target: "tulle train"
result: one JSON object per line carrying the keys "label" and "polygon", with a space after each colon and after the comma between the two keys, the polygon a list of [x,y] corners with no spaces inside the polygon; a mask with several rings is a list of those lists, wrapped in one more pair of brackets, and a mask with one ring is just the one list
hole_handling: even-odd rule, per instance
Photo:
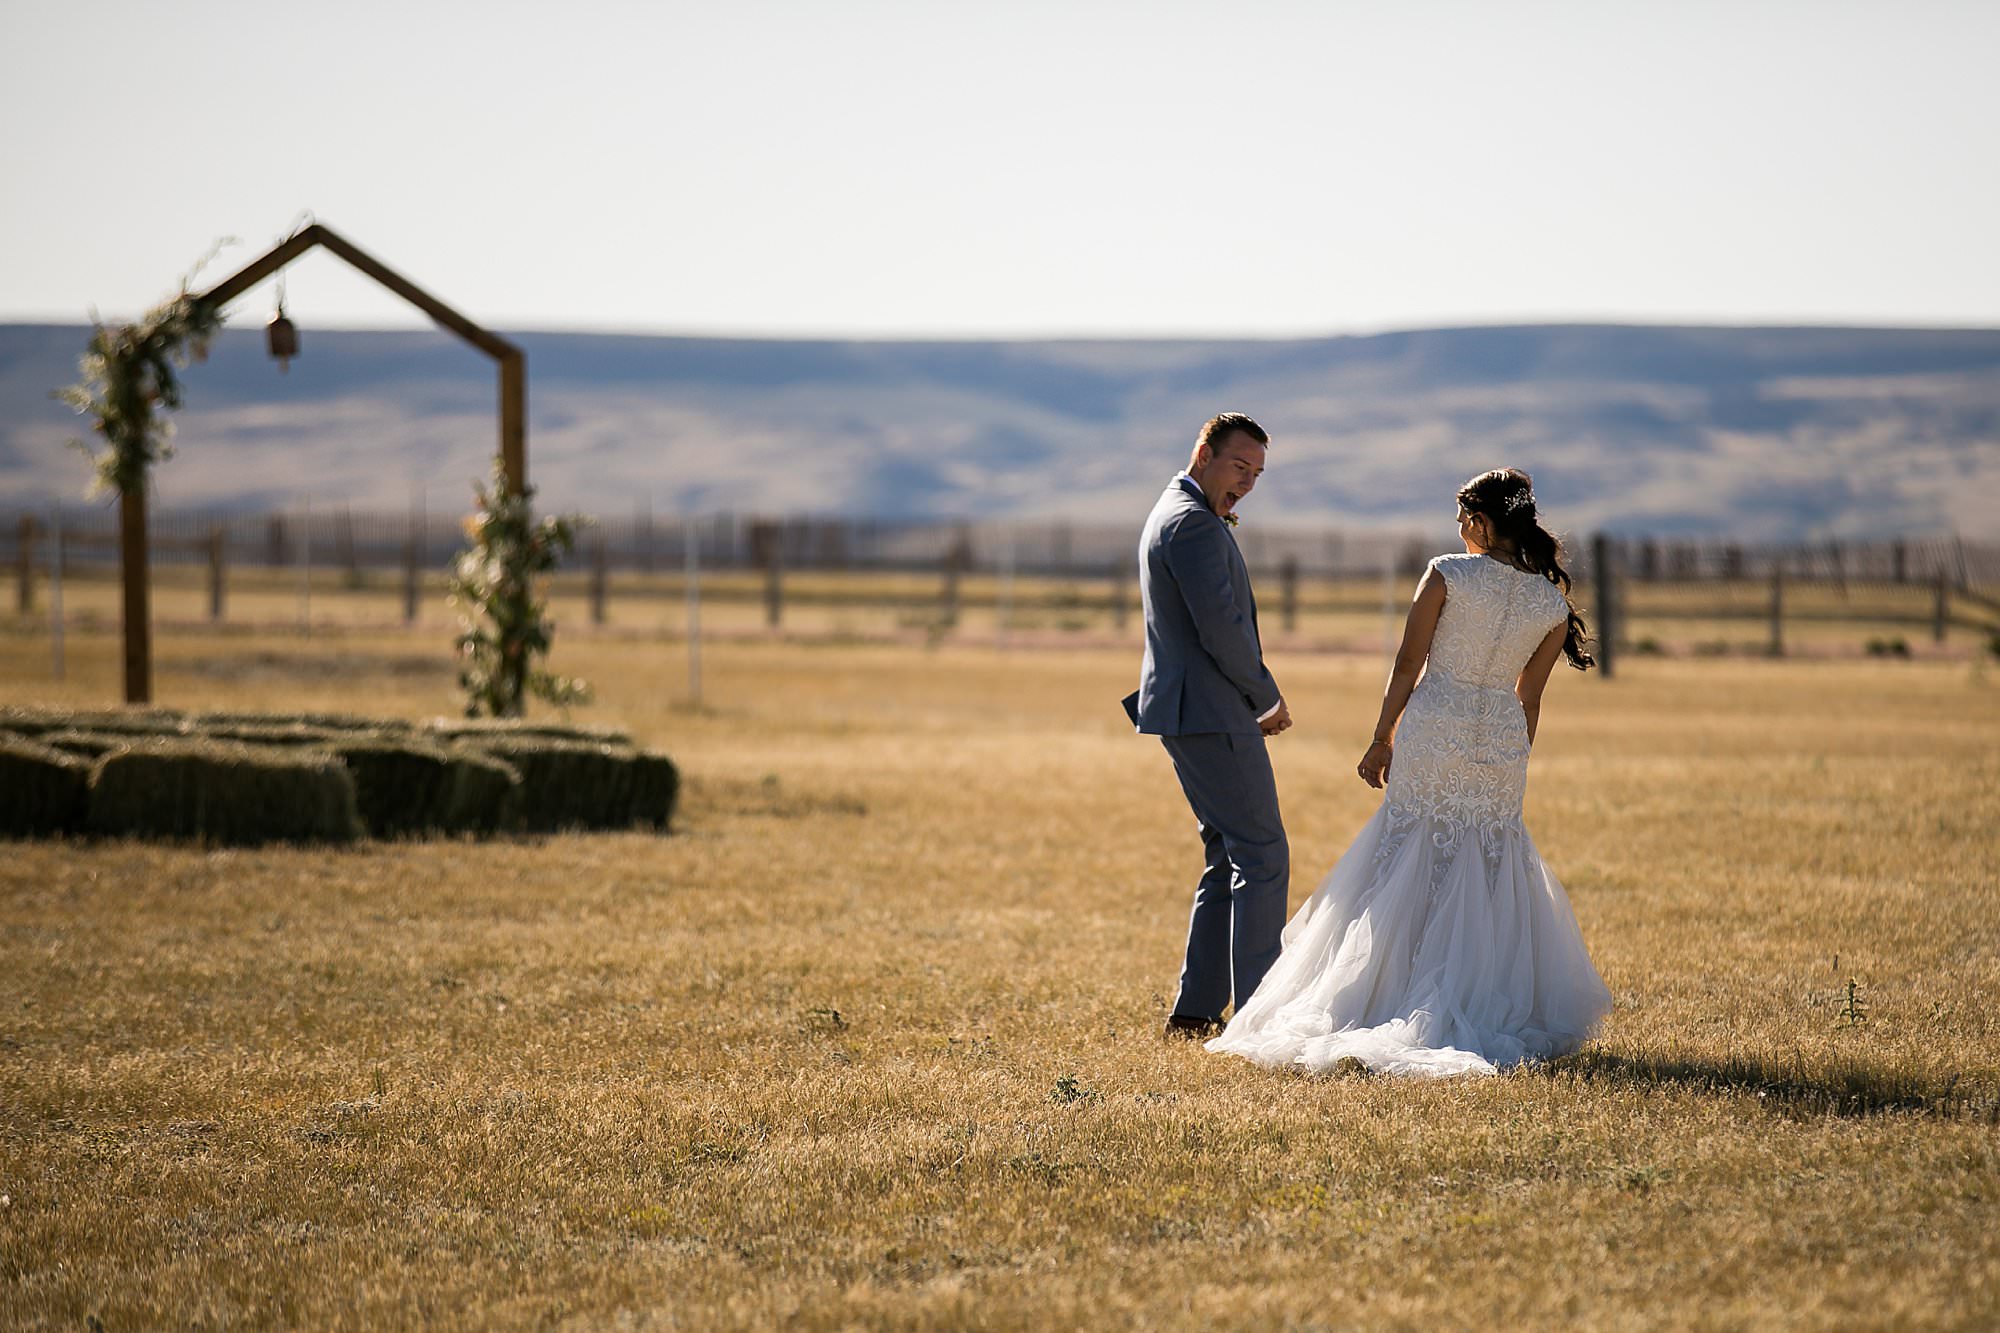
{"label": "tulle train", "polygon": [[1524,1061],[1550,1058],[1573,1050],[1592,1034],[1611,1007],[1611,998],[1588,955],[1567,897],[1520,824],[1502,827],[1484,852],[1475,833],[1420,822],[1389,845],[1391,822],[1386,802],[1286,928],[1282,954],[1251,999],[1206,1049],[1240,1055],[1262,1065],[1328,1070],[1345,1057],[1356,1057],[1376,1072],[1426,1077],[1490,1073]]}

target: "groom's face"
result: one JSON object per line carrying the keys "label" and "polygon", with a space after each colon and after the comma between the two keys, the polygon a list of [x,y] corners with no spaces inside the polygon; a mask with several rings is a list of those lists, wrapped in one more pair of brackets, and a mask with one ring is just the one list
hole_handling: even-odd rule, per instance
{"label": "groom's face", "polygon": [[1250,494],[1264,468],[1267,447],[1246,433],[1235,430],[1214,446],[1197,450],[1196,461],[1200,470],[1191,472],[1215,513],[1225,515],[1232,513],[1238,503]]}

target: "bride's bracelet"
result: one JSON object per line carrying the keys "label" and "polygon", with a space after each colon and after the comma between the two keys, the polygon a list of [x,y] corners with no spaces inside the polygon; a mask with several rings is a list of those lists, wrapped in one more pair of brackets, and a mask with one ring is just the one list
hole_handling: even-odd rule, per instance
{"label": "bride's bracelet", "polygon": [[1376,738],[1371,743],[1371,748],[1378,746],[1393,749],[1393,741]]}

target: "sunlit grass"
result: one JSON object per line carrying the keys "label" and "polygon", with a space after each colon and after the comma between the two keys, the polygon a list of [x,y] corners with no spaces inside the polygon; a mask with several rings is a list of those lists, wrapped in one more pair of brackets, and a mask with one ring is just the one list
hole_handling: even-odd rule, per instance
{"label": "sunlit grass", "polygon": [[[1155,1036],[1173,980],[1199,847],[1161,750],[1121,725],[1134,651],[725,642],[708,648],[704,708],[687,707],[683,644],[583,633],[562,635],[557,665],[600,686],[589,720],[623,723],[681,760],[690,778],[678,833],[318,849],[12,844],[0,886],[0,1325],[183,1325],[968,1326],[1977,1325],[1997,1319],[2000,1053],[2000,675],[1974,662],[1630,660],[1616,682],[1557,674],[1530,782],[1529,817],[1617,1001],[1602,1040],[1550,1070],[1433,1085],[1276,1075]],[[444,637],[348,629],[296,634],[163,634],[158,696],[165,704],[438,714],[453,704]],[[1302,899],[1372,808],[1350,768],[1374,715],[1378,658],[1274,654],[1300,725],[1274,747]],[[116,695],[116,639],[72,634],[68,680],[50,683],[45,638],[0,636],[0,688],[8,702],[106,702]]]}

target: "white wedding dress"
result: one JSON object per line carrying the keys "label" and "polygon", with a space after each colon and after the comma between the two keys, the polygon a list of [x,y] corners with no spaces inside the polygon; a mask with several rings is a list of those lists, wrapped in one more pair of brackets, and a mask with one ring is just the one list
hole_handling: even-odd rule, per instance
{"label": "white wedding dress", "polygon": [[1563,595],[1547,580],[1479,554],[1434,559],[1448,590],[1426,666],[1401,719],[1382,806],[1284,930],[1282,953],[1251,999],[1206,1047],[1268,1065],[1323,1070],[1354,1056],[1377,1072],[1432,1077],[1480,1073],[1569,1052],[1592,1033],[1611,1007],[1610,995],[1591,962],[1564,890],[1543,863],[1521,820],[1530,743],[1514,682],[1539,644],[1568,614]]}

